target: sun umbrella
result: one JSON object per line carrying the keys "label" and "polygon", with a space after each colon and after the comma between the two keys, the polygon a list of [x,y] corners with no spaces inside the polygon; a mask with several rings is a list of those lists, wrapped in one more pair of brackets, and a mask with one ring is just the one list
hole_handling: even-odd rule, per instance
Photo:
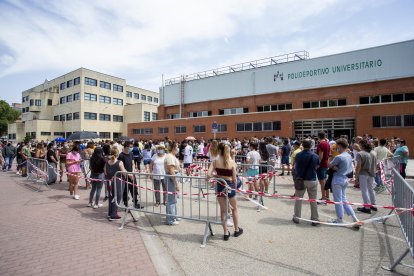
{"label": "sun umbrella", "polygon": [[185,140],[192,140],[192,141],[196,140],[196,138],[192,136],[188,136]]}
{"label": "sun umbrella", "polygon": [[69,136],[70,137],[66,140],[86,140],[95,139],[99,137],[96,132],[86,131],[79,131],[81,132],[76,132]]}
{"label": "sun umbrella", "polygon": [[59,137],[53,140],[60,143],[61,142],[65,142],[66,140],[66,139],[62,137]]}

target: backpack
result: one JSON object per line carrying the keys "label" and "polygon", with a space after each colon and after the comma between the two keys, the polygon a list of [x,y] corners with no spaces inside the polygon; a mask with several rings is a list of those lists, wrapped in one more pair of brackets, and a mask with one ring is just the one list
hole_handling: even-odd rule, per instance
{"label": "backpack", "polygon": [[142,158],[142,153],[140,148],[138,147],[133,147],[132,152],[134,158]]}

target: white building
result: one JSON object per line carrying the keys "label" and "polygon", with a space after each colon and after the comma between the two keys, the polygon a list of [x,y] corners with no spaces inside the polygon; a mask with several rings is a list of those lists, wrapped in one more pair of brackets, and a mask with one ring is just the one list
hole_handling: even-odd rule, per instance
{"label": "white building", "polygon": [[18,121],[8,126],[9,138],[19,141],[29,135],[36,140],[51,140],[57,137],[67,137],[75,131],[92,131],[98,133],[102,139],[114,139],[127,134],[127,123],[132,122],[157,120],[157,108],[159,104],[159,93],[127,85],[125,79],[81,68],[49,81],[45,79],[44,83],[22,92],[22,111],[21,122]]}

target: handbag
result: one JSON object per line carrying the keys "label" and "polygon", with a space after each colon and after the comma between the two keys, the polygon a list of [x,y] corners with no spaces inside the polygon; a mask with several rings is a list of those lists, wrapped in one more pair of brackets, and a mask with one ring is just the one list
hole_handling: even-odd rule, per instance
{"label": "handbag", "polygon": [[303,190],[305,189],[304,180],[303,178],[309,168],[310,164],[312,160],[312,156],[311,155],[306,166],[306,168],[303,173],[304,174],[299,177],[296,177],[294,180],[295,191],[296,190]]}

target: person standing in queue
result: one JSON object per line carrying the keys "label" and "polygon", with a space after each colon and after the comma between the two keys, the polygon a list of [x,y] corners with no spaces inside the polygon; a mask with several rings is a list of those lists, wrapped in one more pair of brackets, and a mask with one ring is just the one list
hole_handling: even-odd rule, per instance
{"label": "person standing in queue", "polygon": [[[128,204],[128,192],[130,193],[133,200],[134,207],[138,209],[142,209],[143,207],[138,202],[138,189],[139,188],[132,185],[137,183],[135,177],[131,174],[124,180],[130,180],[127,182],[131,182],[134,184],[128,183],[126,183],[126,186],[123,192],[123,198],[124,204],[127,208]],[[118,160],[122,161],[127,172],[134,172],[133,152],[130,152],[131,142],[129,141],[125,141],[123,146],[123,150],[119,155]]]}
{"label": "person standing in queue", "polygon": [[172,142],[169,146],[168,153],[165,157],[164,164],[166,175],[165,179],[167,191],[168,192],[167,199],[166,214],[167,212],[166,221],[167,225],[177,225],[180,223],[177,219],[177,212],[176,205],[177,201],[176,196],[176,192],[179,192],[179,185],[177,177],[177,174],[180,170],[180,163],[176,156],[178,153],[178,146],[177,142]]}
{"label": "person standing in queue", "polygon": [[81,142],[77,141],[76,142],[75,141],[71,150],[67,155],[66,160],[67,158],[67,169],[69,184],[69,189],[70,195],[73,195],[74,200],[79,200],[80,198],[78,191],[79,175],[80,177],[81,169],[80,165],[82,161],[80,153],[80,143]]}
{"label": "person standing in queue", "polygon": [[[298,187],[302,185],[300,185],[295,183],[295,197],[302,198],[306,190],[310,199],[316,199],[317,197],[318,184],[317,177],[317,169],[319,165],[319,157],[315,153],[311,151],[312,142],[310,139],[306,139],[302,142],[303,150],[296,154],[295,161],[296,180],[294,181],[301,180],[298,182],[303,182],[303,187]],[[294,208],[294,216],[292,220],[295,224],[299,224],[299,218],[301,218],[302,200],[296,200]],[[319,216],[318,217],[317,202],[310,202],[311,210],[311,214],[312,226],[318,226]]]}
{"label": "person standing in queue", "polygon": [[111,181],[111,183],[109,186],[109,200],[108,213],[108,217],[109,221],[121,219],[117,212],[119,208],[117,207],[123,198],[124,183],[118,179],[114,177],[116,173],[120,171],[123,172],[127,172],[124,166],[122,161],[118,160],[119,152],[117,147],[113,147],[110,151],[109,159],[105,165],[104,170],[106,180]]}
{"label": "person standing in queue", "polygon": [[[228,201],[231,207],[234,225],[234,237],[237,237],[243,234],[243,229],[239,227],[239,221],[236,195],[236,191],[235,191],[237,183],[236,166],[237,168],[235,161],[230,158],[230,150],[229,146],[221,142],[218,146],[219,155],[217,159],[212,162],[209,168],[208,177],[214,177],[213,173],[216,172],[216,177],[225,180],[227,185],[232,189],[228,194]],[[224,234],[223,238],[225,241],[229,240],[230,234],[227,227],[226,219],[227,213],[226,211],[228,207],[226,199],[222,192],[226,192],[225,186],[217,182],[216,187],[216,191],[217,197],[220,207],[220,211]]]}

